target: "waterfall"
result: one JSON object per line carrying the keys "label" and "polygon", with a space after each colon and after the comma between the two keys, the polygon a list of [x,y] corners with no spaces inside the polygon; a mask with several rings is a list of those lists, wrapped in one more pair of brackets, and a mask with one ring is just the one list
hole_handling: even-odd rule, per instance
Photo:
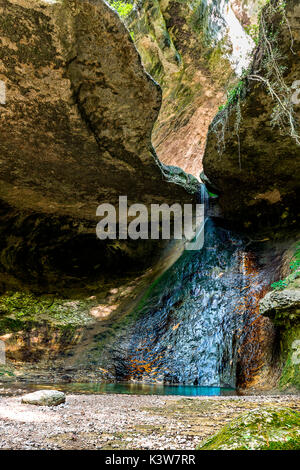
{"label": "waterfall", "polygon": [[143,303],[133,317],[132,321],[118,337],[114,346],[114,362],[118,380],[190,384],[205,386],[235,387],[238,355],[247,334],[246,330],[252,322],[252,316],[257,314],[257,301],[260,294],[270,282],[261,269],[254,268],[255,261],[245,269],[245,258],[250,257],[243,237],[217,225],[209,215],[209,199],[203,184],[201,200],[206,206],[204,223],[205,229],[205,240],[202,249],[198,251],[185,251],[179,259],[155,282]]}

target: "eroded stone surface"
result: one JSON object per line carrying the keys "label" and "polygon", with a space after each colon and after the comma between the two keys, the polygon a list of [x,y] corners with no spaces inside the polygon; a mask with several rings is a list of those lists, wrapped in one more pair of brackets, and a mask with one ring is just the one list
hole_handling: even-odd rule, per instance
{"label": "eroded stone surface", "polygon": [[281,291],[272,291],[267,294],[260,303],[260,312],[264,315],[271,317],[271,318],[276,317],[276,314],[282,313],[283,315],[288,313],[300,316],[300,289],[285,289]]}
{"label": "eroded stone surface", "polygon": [[41,390],[23,396],[21,401],[25,404],[29,404],[43,406],[56,406],[60,404],[65,403],[66,397],[64,393],[56,390]]}
{"label": "eroded stone surface", "polygon": [[119,195],[128,195],[129,200],[136,202],[184,197],[184,192],[177,187],[162,183],[162,176],[157,159],[151,146],[150,135],[160,107],[161,95],[159,88],[143,70],[139,56],[126,29],[117,16],[102,0],[95,2],[84,0],[49,3],[26,0],[13,0],[2,7],[0,24],[2,46],[0,50],[1,65],[0,75],[7,88],[6,104],[1,105],[1,144],[0,148],[1,162],[1,198],[15,207],[47,213],[70,215],[80,218],[95,219],[95,210],[100,202],[117,203]]}

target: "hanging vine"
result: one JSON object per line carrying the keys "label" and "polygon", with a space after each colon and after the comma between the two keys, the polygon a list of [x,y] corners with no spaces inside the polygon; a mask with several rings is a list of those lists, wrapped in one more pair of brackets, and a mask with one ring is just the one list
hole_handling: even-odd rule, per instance
{"label": "hanging vine", "polygon": [[[285,12],[285,2],[276,0],[271,0],[266,8],[262,10],[260,17],[260,47],[263,48],[263,56],[262,67],[265,73],[260,75],[259,71],[248,74],[248,79],[262,83],[267,89],[275,103],[272,113],[271,120],[271,124],[280,128],[282,134],[289,135],[294,139],[297,145],[300,145],[300,136],[297,132],[297,126],[293,104],[291,97],[294,90],[286,84],[284,77],[284,73],[286,69],[286,65],[280,65],[284,62],[284,57],[278,46],[278,32],[274,32],[272,22],[266,20],[270,20],[277,14],[281,14],[281,24],[286,26],[289,32],[291,39],[290,49],[294,55],[295,53],[293,49],[294,41],[290,25]],[[269,22],[272,27],[267,27]]]}
{"label": "hanging vine", "polygon": [[287,67],[283,65],[285,57],[278,46],[279,38],[279,31],[274,31],[274,24],[278,26],[278,22],[273,22],[276,15],[280,15],[281,19],[279,24],[284,26],[288,29],[290,37],[290,50],[294,54],[294,40],[291,27],[288,20],[285,9],[287,4],[281,0],[269,0],[267,6],[261,10],[259,17],[260,21],[260,26],[259,49],[263,58],[260,65],[260,69],[254,71],[250,69],[245,71],[237,86],[229,90],[226,104],[219,108],[220,111],[213,122],[210,130],[215,133],[217,137],[218,152],[221,153],[225,150],[225,134],[229,127],[229,122],[230,111],[235,109],[236,113],[234,128],[234,133],[237,138],[239,166],[241,170],[241,146],[239,129],[242,120],[241,103],[245,95],[249,81],[256,81],[264,85],[274,101],[274,105],[271,116],[271,125],[279,127],[283,135],[289,135],[300,147],[300,137],[296,120],[293,102],[291,98],[294,92],[293,86],[288,86],[284,78],[284,73]]}

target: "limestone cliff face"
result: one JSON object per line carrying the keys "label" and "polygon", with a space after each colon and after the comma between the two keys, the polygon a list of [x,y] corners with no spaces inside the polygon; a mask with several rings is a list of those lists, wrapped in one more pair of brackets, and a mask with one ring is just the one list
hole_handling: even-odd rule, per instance
{"label": "limestone cliff face", "polygon": [[[101,264],[105,272],[115,253],[120,257],[115,265],[119,265],[123,255],[142,260],[144,249],[136,244],[130,249],[125,242],[113,248],[97,241],[95,235],[97,205],[105,202],[116,204],[120,195],[127,195],[129,204],[136,202],[142,203],[191,201],[192,197],[182,186],[165,182],[170,176],[170,171],[159,162],[151,145],[151,133],[161,105],[161,92],[159,87],[145,72],[129,34],[116,13],[104,1],[70,0],[51,2],[27,0],[2,1],[0,12],[0,79],[7,93],[0,105],[0,158],[1,256],[0,265],[3,272],[22,274],[28,279],[32,273],[41,281],[49,266],[55,264],[63,271],[75,268],[80,276],[80,265],[84,265],[87,272],[93,272],[92,266]],[[189,177],[182,172],[178,179],[192,191]]]}
{"label": "limestone cliff face", "polygon": [[282,7],[281,2],[271,1],[265,9],[260,27],[260,40],[251,66],[246,76],[239,84],[225,108],[218,114],[210,126],[204,158],[204,172],[220,196],[219,201],[225,217],[242,227],[255,231],[259,229],[273,234],[283,227],[296,232],[298,227],[300,176],[300,146],[299,137],[300,117],[299,96],[296,89],[300,74],[299,48],[300,44],[299,26],[300,12],[299,1],[293,0]]}
{"label": "limestone cliff face", "polygon": [[153,142],[159,157],[163,163],[177,165],[198,177],[202,168],[202,160],[208,127],[219,106],[224,100],[226,89],[240,72],[254,43],[242,27],[251,25],[256,19],[258,1],[201,0],[192,1],[164,0],[145,0],[134,2],[130,1],[125,3],[134,3],[134,8],[125,21],[131,33],[146,69],[163,88],[163,105],[153,133]]}
{"label": "limestone cliff face", "polygon": [[68,1],[50,4],[42,1],[17,1],[6,2],[1,11],[1,78],[6,86],[6,104],[1,106],[1,198],[17,207],[94,219],[96,205],[101,201],[116,202],[119,194],[128,194],[131,200],[150,201],[155,193],[159,197],[173,197],[176,187],[161,184],[162,177],[157,160],[151,148],[150,138],[153,125],[160,107],[161,95],[159,88],[144,72],[138,55],[126,30],[115,13],[102,1]]}

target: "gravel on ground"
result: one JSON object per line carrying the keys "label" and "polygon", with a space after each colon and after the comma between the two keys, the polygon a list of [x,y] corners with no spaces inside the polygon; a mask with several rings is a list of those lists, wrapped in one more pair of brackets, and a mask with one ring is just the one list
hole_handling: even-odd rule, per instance
{"label": "gravel on ground", "polygon": [[91,449],[116,450],[120,449],[183,450],[193,450],[199,442],[216,432],[229,421],[242,412],[262,406],[288,407],[300,411],[300,397],[294,396],[203,397],[183,398],[171,396],[129,395],[120,395],[108,394],[98,395],[68,394],[65,404],[51,407],[21,404],[21,396],[0,396],[0,449]]}

